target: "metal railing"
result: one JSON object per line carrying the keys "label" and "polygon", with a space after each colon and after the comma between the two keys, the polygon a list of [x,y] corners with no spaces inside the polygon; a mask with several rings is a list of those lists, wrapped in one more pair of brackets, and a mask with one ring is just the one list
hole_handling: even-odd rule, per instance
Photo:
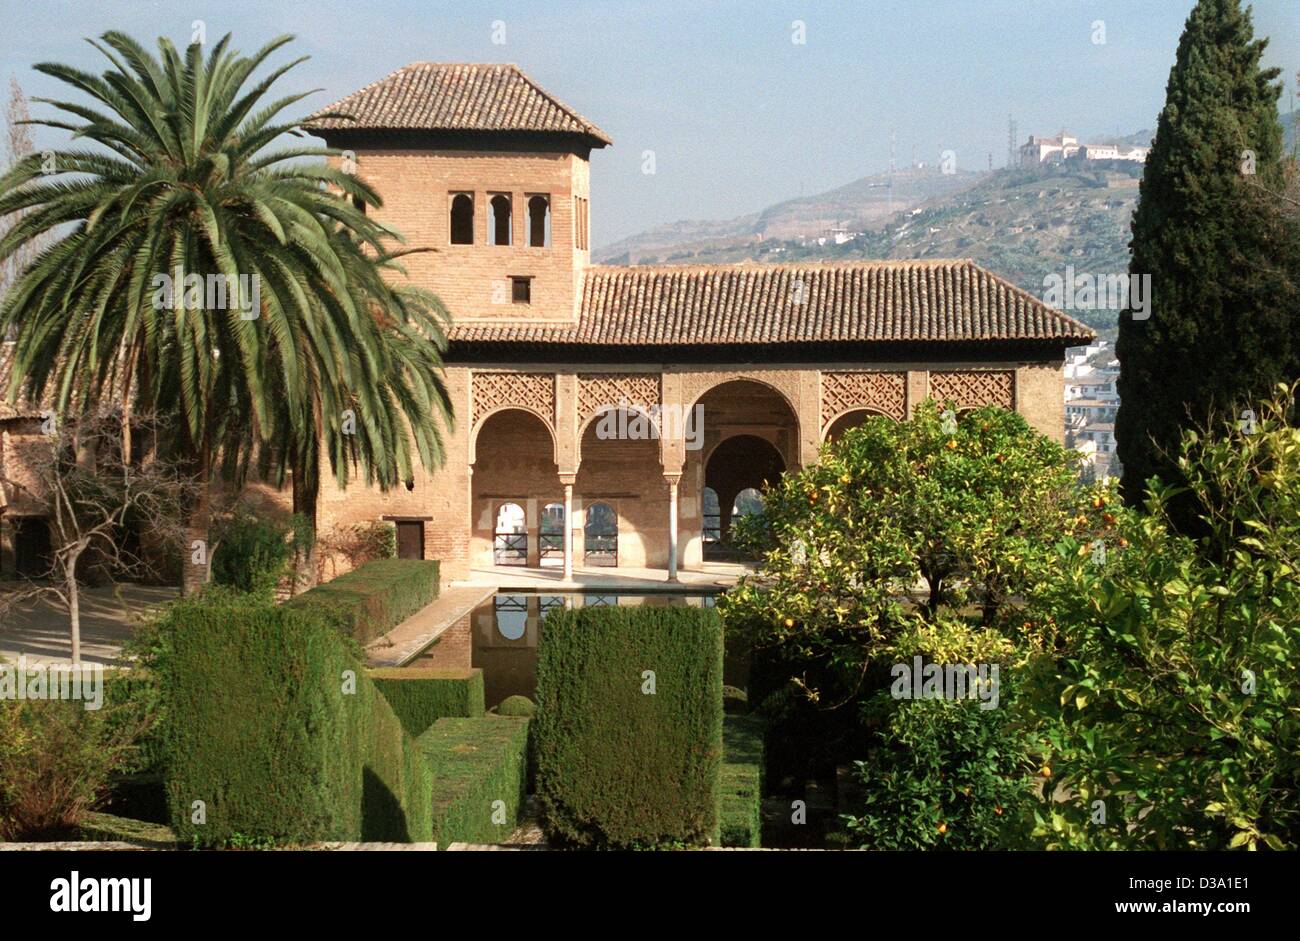
{"label": "metal railing", "polygon": [[527,533],[504,532],[496,532],[494,542],[494,565],[506,565],[523,566],[527,565],[528,549],[528,538]]}

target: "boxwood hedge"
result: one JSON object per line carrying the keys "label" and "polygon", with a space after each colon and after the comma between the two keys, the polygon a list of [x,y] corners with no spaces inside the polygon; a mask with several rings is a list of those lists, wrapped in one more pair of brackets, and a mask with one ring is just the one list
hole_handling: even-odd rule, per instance
{"label": "boxwood hedge", "polygon": [[764,723],[760,718],[746,715],[726,715],[723,726],[724,756],[720,774],[719,824],[721,845],[731,847],[759,847],[761,834],[761,789],[763,753]]}
{"label": "boxwood hedge", "polygon": [[387,632],[437,598],[439,587],[439,563],[433,560],[379,559],[305,592],[286,603],[286,607],[310,611],[345,634],[364,644]]}
{"label": "boxwood hedge", "polygon": [[573,845],[623,848],[705,844],[717,834],[718,775],[722,754],[722,690],[723,638],[721,621],[713,609],[646,606],[585,608],[553,611],[546,619],[539,651],[536,716],[533,720],[537,794],[543,827],[554,841]]}
{"label": "boxwood hedge", "polygon": [[252,839],[294,844],[320,840],[429,840],[432,773],[428,762],[354,657],[354,646],[303,610],[221,597],[216,600],[179,601],[166,615],[167,648],[159,663],[164,715],[163,748],[170,822],[182,844],[221,845]]}
{"label": "boxwood hedge", "polygon": [[504,841],[515,828],[526,791],[527,768],[528,718],[492,717],[473,719],[444,718],[437,721],[419,737],[418,744],[429,758],[433,770],[432,837],[443,850],[453,841],[492,843]]}
{"label": "boxwood hedge", "polygon": [[413,737],[421,736],[437,719],[454,717],[467,718],[482,717],[485,713],[482,669],[436,670],[413,667],[370,669],[369,676],[398,717],[407,733]]}

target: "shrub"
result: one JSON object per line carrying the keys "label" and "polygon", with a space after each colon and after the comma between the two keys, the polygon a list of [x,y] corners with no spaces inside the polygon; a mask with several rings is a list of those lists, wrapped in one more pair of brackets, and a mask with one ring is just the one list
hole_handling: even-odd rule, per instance
{"label": "shrub", "polygon": [[731,847],[759,847],[761,838],[761,783],[763,771],[763,745],[764,725],[761,719],[749,716],[727,715],[723,722],[724,757],[720,773],[719,831],[721,845]]}
{"label": "shrub", "polygon": [[158,720],[161,707],[161,694],[156,676],[146,669],[106,669],[104,675],[105,702],[113,708],[108,717],[111,724],[128,726],[137,732],[134,750],[119,773],[133,775],[153,774],[160,771],[162,758],[161,726]]}
{"label": "shrub", "polygon": [[1178,462],[1192,504],[1206,508],[1198,521],[1204,536],[1196,541],[1179,535],[1169,501],[1175,494],[1157,486],[1148,491],[1147,516],[1115,507],[1104,556],[1071,536],[1058,545],[1057,565],[1030,605],[1029,620],[1040,636],[1050,675],[1034,705],[1039,729],[1051,748],[1050,765],[1071,796],[1043,809],[1039,830],[1049,847],[1124,849],[1293,849],[1300,845],[1300,721],[1294,681],[1300,657],[1300,557],[1300,429],[1294,428],[1295,391],[1282,389],[1274,400],[1257,406],[1257,428],[1243,427],[1234,414],[1224,425],[1185,434]]}
{"label": "shrub", "polygon": [[496,709],[496,714],[501,716],[518,717],[532,717],[536,711],[536,706],[530,698],[520,695],[512,695],[501,702]]}
{"label": "shrub", "polygon": [[411,667],[368,670],[370,678],[398,717],[408,735],[418,737],[438,719],[456,717],[482,717],[484,713],[484,683],[481,669],[457,670],[433,670]]}
{"label": "shrub", "polygon": [[310,527],[303,516],[295,516],[292,523],[260,515],[247,508],[242,508],[230,517],[222,520],[214,526],[213,537],[215,548],[211,567],[213,583],[229,587],[241,592],[272,596],[281,579],[289,573],[290,563],[297,545],[310,540]]}
{"label": "shrub", "polygon": [[29,840],[67,838],[87,814],[106,798],[112,776],[132,764],[135,741],[143,729],[119,708],[106,703],[100,710],[85,710],[83,702],[64,700],[4,700],[0,700],[0,840]]}
{"label": "shrub", "polygon": [[743,689],[727,685],[723,687],[723,693],[724,711],[728,714],[742,714],[748,712],[749,706],[747,692]]}
{"label": "shrub", "polygon": [[636,847],[706,843],[717,831],[718,773],[722,750],[722,629],[714,610],[683,607],[627,607],[556,610],[548,615],[539,652],[535,733],[538,799],[544,828],[555,841],[583,846]]}
{"label": "shrub", "polygon": [[[1010,849],[1026,845],[1031,826],[1034,791],[1031,743],[1014,719],[1017,696],[1013,680],[1020,675],[1021,657],[1012,643],[997,630],[974,625],[958,618],[943,617],[933,621],[912,621],[885,653],[893,664],[889,689],[880,689],[861,709],[865,727],[875,730],[865,760],[854,761],[859,805],[843,822],[860,845],[870,849]],[[963,698],[918,698],[940,691],[911,688],[911,674],[918,656],[925,665],[986,665],[989,687],[967,686]]]}
{"label": "shrub", "polygon": [[364,644],[385,633],[433,601],[439,593],[439,562],[427,560],[383,559],[370,562],[360,568],[301,594],[286,603],[286,607],[309,611],[348,636]]}
{"label": "shrub", "polygon": [[[294,844],[322,840],[428,840],[431,769],[360,665],[353,645],[300,608],[267,606],[246,598],[214,596],[175,603],[161,628],[167,642],[157,658],[165,711],[164,748],[171,824],[181,842],[212,846],[255,840]],[[203,801],[203,820],[195,818],[196,801]]]}
{"label": "shrub", "polygon": [[939,699],[895,701],[883,692],[872,705],[888,714],[878,744],[867,760],[854,763],[863,788],[863,807],[844,821],[859,845],[869,849],[942,849],[967,850],[1016,848],[1027,831],[1033,796],[1026,748],[1010,726],[1006,708],[983,710],[978,701]]}
{"label": "shrub", "polygon": [[439,719],[419,739],[418,746],[429,757],[433,770],[432,793],[432,837],[442,850],[455,841],[482,843],[502,842],[514,831],[526,790],[528,733],[529,720],[520,718],[485,717],[473,719]]}
{"label": "shrub", "polygon": [[389,522],[372,521],[368,523],[349,525],[336,525],[318,537],[317,576],[319,581],[326,581],[327,567],[331,576],[337,571],[337,561],[340,556],[346,561],[349,569],[354,570],[374,560],[394,558],[397,554],[395,526]]}

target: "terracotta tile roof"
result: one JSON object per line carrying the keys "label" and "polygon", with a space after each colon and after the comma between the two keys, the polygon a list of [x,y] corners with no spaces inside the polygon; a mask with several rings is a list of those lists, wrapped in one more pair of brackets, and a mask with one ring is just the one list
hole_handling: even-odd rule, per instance
{"label": "terracotta tile roof", "polygon": [[[409,64],[312,115],[306,122],[310,130],[361,129],[468,131],[522,131],[579,134],[587,137],[600,147],[613,143],[609,137],[595,125],[545,91],[514,64],[478,64],[419,62]],[[349,115],[355,120],[321,115],[338,112]]]}
{"label": "terracotta tile roof", "polygon": [[937,261],[873,261],[841,264],[590,267],[586,272],[579,319],[576,325],[454,322],[450,340],[459,343],[531,343],[659,345],[900,342],[1057,341],[1079,346],[1096,338],[1092,329],[968,260]]}

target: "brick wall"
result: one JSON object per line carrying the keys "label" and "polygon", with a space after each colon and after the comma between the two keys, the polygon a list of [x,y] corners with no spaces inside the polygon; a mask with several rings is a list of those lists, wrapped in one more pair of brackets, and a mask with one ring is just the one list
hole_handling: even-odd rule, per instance
{"label": "brick wall", "polygon": [[[575,318],[583,269],[589,262],[589,252],[574,249],[574,196],[589,198],[588,162],[577,154],[562,152],[482,152],[455,150],[375,150],[356,150],[357,173],[382,194],[384,205],[374,212],[376,218],[400,232],[411,246],[430,247],[437,251],[409,256],[403,260],[413,281],[436,292],[458,320],[509,319],[570,322]],[[450,198],[461,191],[474,196],[473,245],[450,243]],[[549,248],[528,246],[528,198],[538,194],[549,196],[551,208],[551,238]],[[510,194],[512,206],[512,245],[489,245],[490,198],[497,194]],[[531,277],[531,304],[524,305],[511,302],[510,276]]]}

